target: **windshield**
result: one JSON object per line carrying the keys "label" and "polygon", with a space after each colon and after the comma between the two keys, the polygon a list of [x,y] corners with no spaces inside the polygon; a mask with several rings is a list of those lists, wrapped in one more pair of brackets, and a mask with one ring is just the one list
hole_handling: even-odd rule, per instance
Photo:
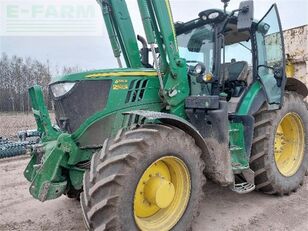
{"label": "windshield", "polygon": [[214,28],[210,25],[205,25],[184,33],[177,36],[178,43],[180,56],[186,59],[188,65],[194,65],[199,62],[203,62],[206,68],[205,73],[212,73],[213,69],[214,53]]}

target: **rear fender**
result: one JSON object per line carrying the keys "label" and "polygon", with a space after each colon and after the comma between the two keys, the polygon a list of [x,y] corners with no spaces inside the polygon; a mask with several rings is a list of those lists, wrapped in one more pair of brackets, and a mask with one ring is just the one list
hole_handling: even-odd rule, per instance
{"label": "rear fender", "polygon": [[[210,147],[196,128],[190,123],[182,118],[172,114],[150,111],[137,110],[133,111],[122,113],[127,114],[137,115],[145,118],[149,120],[158,121],[162,122],[164,124],[170,125],[178,128],[184,131],[194,138],[197,145],[202,151],[202,158],[205,163],[205,175],[212,180],[217,183],[223,186],[230,185],[233,181],[233,175],[232,171],[225,171],[225,169],[230,169],[231,162],[226,163],[226,161],[217,161],[218,157],[212,154],[211,156]],[[227,164],[230,165],[229,167],[224,166]],[[221,153],[225,156],[226,153]],[[225,159],[223,156],[221,158]]]}
{"label": "rear fender", "polygon": [[308,94],[308,90],[305,84],[299,80],[294,78],[287,78],[286,87],[285,85],[285,90],[289,91],[293,91],[296,92],[301,95],[302,95],[304,99]]}

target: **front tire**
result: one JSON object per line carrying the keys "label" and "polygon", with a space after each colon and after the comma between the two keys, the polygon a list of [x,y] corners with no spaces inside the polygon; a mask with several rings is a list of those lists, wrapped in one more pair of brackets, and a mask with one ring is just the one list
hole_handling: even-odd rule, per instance
{"label": "front tire", "polygon": [[92,158],[91,169],[84,174],[84,191],[81,195],[81,204],[86,224],[90,230],[142,230],[146,231],[157,230],[188,230],[191,226],[193,219],[196,215],[203,194],[202,190],[205,180],[203,173],[204,165],[201,159],[201,151],[195,143],[193,138],[178,128],[155,124],[150,125],[144,125],[137,129],[124,132],[120,131],[113,140],[106,140],[101,151],[96,153]]}
{"label": "front tire", "polygon": [[307,108],[301,96],[294,92],[286,92],[284,98],[284,104],[280,110],[272,111],[268,111],[265,105],[255,114],[255,120],[254,137],[250,162],[251,169],[255,172],[255,177],[256,189],[268,194],[288,195],[292,192],[297,190],[303,183],[305,174],[308,168],[308,123]]}

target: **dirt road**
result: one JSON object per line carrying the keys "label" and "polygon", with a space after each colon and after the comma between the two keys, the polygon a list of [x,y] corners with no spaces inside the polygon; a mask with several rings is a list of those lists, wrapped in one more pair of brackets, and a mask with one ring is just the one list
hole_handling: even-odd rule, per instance
{"label": "dirt road", "polygon": [[[263,230],[266,231],[274,230],[281,231],[288,230],[301,231],[308,230],[308,183],[307,178],[305,184],[298,192],[287,197],[281,197],[269,196],[254,192],[249,194],[241,195],[236,194],[227,189],[221,188],[211,183],[207,184],[205,196],[199,216],[194,223],[193,230],[200,231],[206,230],[251,231]],[[75,200],[68,199],[64,196],[55,200],[42,203],[32,198],[28,192],[28,183],[23,177],[22,173],[29,159],[23,159],[20,158],[11,160],[0,160],[0,231],[15,230],[37,231],[40,230],[74,230],[83,231],[84,227],[79,202]]]}

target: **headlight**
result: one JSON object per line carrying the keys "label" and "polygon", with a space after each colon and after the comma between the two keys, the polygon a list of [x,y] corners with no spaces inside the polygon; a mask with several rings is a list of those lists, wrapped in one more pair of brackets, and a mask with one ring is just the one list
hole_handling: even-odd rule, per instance
{"label": "headlight", "polygon": [[64,95],[70,91],[74,86],[77,83],[73,82],[66,82],[64,83],[59,83],[51,85],[50,87],[53,94],[56,98]]}
{"label": "headlight", "polygon": [[200,63],[198,63],[194,68],[194,73],[199,75],[205,72],[205,68],[204,64]]}

